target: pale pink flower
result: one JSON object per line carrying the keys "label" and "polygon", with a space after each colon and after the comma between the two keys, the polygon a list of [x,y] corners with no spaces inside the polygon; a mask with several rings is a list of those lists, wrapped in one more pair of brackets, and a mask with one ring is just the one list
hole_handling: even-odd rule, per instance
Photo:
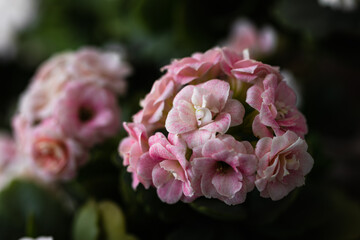
{"label": "pale pink flower", "polygon": [[127,171],[132,173],[133,180],[132,185],[135,190],[140,181],[147,189],[150,185],[149,182],[138,177],[137,172],[137,168],[140,157],[149,150],[149,146],[146,128],[143,124],[137,123],[125,123],[125,121],[123,125],[129,136],[125,138],[120,142],[118,149],[119,154],[123,158],[123,162],[124,166],[128,166]]}
{"label": "pale pink flower", "polygon": [[72,139],[65,136],[62,130],[54,120],[55,119],[48,119],[33,129],[26,149],[29,156],[39,177],[49,181],[61,179],[62,180],[68,180],[73,178],[76,174],[77,167],[86,162],[88,158],[87,149],[85,149],[77,142]]}
{"label": "pale pink flower", "polygon": [[146,95],[145,99],[140,102],[140,104],[143,109],[136,114],[133,118],[134,122],[141,123],[145,125],[148,131],[151,131],[157,128],[164,126],[165,120],[167,114],[171,108],[171,104],[174,96],[180,85],[173,81],[173,79],[168,73],[161,78],[155,82],[152,88],[150,93]]}
{"label": "pale pink flower", "polygon": [[284,197],[295,188],[304,185],[305,181],[304,176],[309,173],[313,165],[313,159],[307,151],[307,145],[305,141],[299,137],[294,132],[288,131],[283,135],[272,138],[266,137],[263,138],[258,141],[255,152],[259,160],[259,164],[255,184],[260,193],[261,196],[267,198],[269,197],[273,200],[278,200]]}
{"label": "pale pink flower", "polygon": [[296,109],[296,93],[289,87],[288,87],[285,81],[279,81],[276,75],[272,74],[268,74],[264,80],[264,81],[250,87],[247,92],[246,102],[261,113],[255,117],[253,124],[253,131],[256,136],[261,137],[267,136],[272,138],[273,134],[267,127],[269,127],[274,131],[275,135],[283,135],[287,130],[291,130],[303,138],[307,131],[307,127],[305,117]]}
{"label": "pale pink flower", "polygon": [[231,98],[230,88],[229,83],[221,80],[214,79],[198,85],[189,85],[183,88],[175,97],[173,103],[173,107],[168,114],[165,125],[166,129],[169,133],[178,134],[184,139],[190,148],[191,148],[204,143],[209,139],[215,136],[216,133],[225,133],[230,127],[240,125],[242,122],[245,111],[243,105],[237,100]]}
{"label": "pale pink flower", "polygon": [[171,74],[176,82],[183,85],[191,82],[195,80],[199,80],[196,82],[202,82],[211,79],[216,78],[219,74],[220,68],[219,64],[221,60],[221,48],[213,48],[204,53],[194,53],[191,57],[183,58],[179,60],[174,60],[171,64],[166,66],[162,68],[167,70],[169,74]]}
{"label": "pale pink flower", "polygon": [[103,52],[98,50],[94,48],[83,48],[76,52],[74,56],[73,62],[69,66],[69,71],[73,78],[86,78],[88,77],[96,82],[102,86],[104,86],[115,92],[122,94],[126,91],[126,85],[125,78],[130,74],[131,70],[128,64],[123,60],[121,55],[113,52]]}
{"label": "pale pink flower", "polygon": [[262,81],[268,74],[272,74],[276,75],[276,76],[279,81],[283,78],[279,72],[279,68],[268,65],[251,59],[245,59],[235,62],[232,66],[230,76],[232,76],[241,81],[254,84],[255,82]]}
{"label": "pale pink flower", "polygon": [[212,139],[206,142],[203,146],[199,146],[193,149],[194,158],[192,160],[193,170],[196,180],[194,181],[197,191],[201,191],[204,196],[208,198],[216,198],[221,200],[230,205],[240,204],[245,201],[246,194],[254,188],[255,174],[257,166],[257,159],[250,143],[245,141],[241,142],[237,141],[230,135],[220,135],[218,138]]}
{"label": "pale pink flower", "polygon": [[64,88],[69,82],[76,81],[81,81],[92,82],[113,92],[122,93],[126,90],[126,83],[124,79],[130,72],[130,68],[121,60],[120,56],[114,53],[106,53],[93,49],[88,48],[73,52],[68,52],[54,56],[40,66],[29,87],[22,95],[19,108],[20,114],[24,115],[31,123],[38,122],[53,115],[54,108],[60,98],[63,94]]}
{"label": "pale pink flower", "polygon": [[71,137],[76,139],[86,146],[90,146],[100,142],[106,138],[115,135],[119,129],[120,113],[114,93],[107,89],[86,81],[72,81],[74,82],[69,82],[63,90],[63,95],[56,104],[54,113],[54,117],[63,129],[67,136]]}
{"label": "pale pink flower", "polygon": [[257,29],[250,21],[244,19],[240,19],[235,22],[232,29],[227,45],[229,47],[240,53],[245,49],[249,49],[250,53],[250,56],[255,56],[269,54],[275,49],[277,41],[277,36],[274,30],[269,25],[261,29]]}
{"label": "pale pink flower", "polygon": [[149,144],[150,146],[149,153],[144,155],[140,160],[138,164],[138,174],[145,179],[152,180],[153,185],[157,188],[157,193],[160,199],[165,202],[171,204],[176,202],[182,199],[186,201],[187,197],[193,197],[193,190],[191,186],[189,173],[190,163],[186,158],[187,147],[184,141],[172,134],[169,134],[168,139],[161,133],[157,133],[149,138]]}

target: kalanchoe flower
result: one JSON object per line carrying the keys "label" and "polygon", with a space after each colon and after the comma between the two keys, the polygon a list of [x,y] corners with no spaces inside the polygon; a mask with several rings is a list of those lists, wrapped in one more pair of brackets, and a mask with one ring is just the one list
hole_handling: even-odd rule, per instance
{"label": "kalanchoe flower", "polygon": [[224,133],[232,126],[236,126],[242,123],[245,109],[239,101],[231,99],[230,88],[229,84],[224,81],[215,79],[195,86],[191,85],[185,87],[174,97],[173,107],[168,114],[165,125],[166,129],[169,133],[178,134],[184,139],[190,148],[203,144],[209,139],[215,136],[216,133]]}
{"label": "kalanchoe flower", "polygon": [[309,173],[313,165],[313,159],[307,151],[307,145],[305,141],[299,137],[294,132],[288,131],[283,135],[272,138],[266,137],[260,139],[256,146],[256,155],[259,160],[259,166],[257,172],[255,184],[262,197],[269,197],[273,200],[278,200],[284,197],[296,187],[304,185],[305,181],[304,176]]}
{"label": "kalanchoe flower", "polygon": [[86,146],[91,146],[102,141],[106,138],[115,135],[119,128],[120,114],[114,94],[107,89],[99,86],[87,81],[76,81],[72,82],[69,82],[63,90],[63,95],[57,103],[54,116],[64,131],[66,135],[79,141]]}
{"label": "kalanchoe flower", "polygon": [[193,196],[194,192],[191,186],[189,173],[190,165],[189,161],[186,158],[187,147],[184,141],[175,135],[169,134],[168,139],[161,133],[157,133],[149,138],[149,144],[150,146],[149,153],[144,155],[140,160],[138,164],[138,174],[147,179],[152,179],[152,183],[157,189],[158,196],[161,200],[170,204],[177,202],[181,199],[185,201]]}
{"label": "kalanchoe flower", "polygon": [[219,137],[208,141],[202,146],[197,147],[193,149],[194,155],[192,162],[194,174],[197,179],[197,185],[203,195],[208,198],[217,198],[230,205],[238,204],[244,202],[246,197],[247,192],[251,191],[254,187],[255,172],[257,165],[257,159],[250,143],[245,141],[243,142],[236,141],[231,135],[223,135]]}
{"label": "kalanchoe flower", "polygon": [[125,129],[129,135],[129,137],[123,139],[119,145],[118,151],[120,155],[124,160],[123,162],[124,166],[128,166],[127,171],[132,173],[133,180],[132,185],[135,190],[140,181],[147,189],[150,185],[147,180],[145,180],[138,176],[137,172],[137,168],[140,157],[149,150],[148,139],[145,126],[139,123],[124,123],[123,125]]}
{"label": "kalanchoe flower", "polygon": [[247,94],[246,102],[255,109],[260,112],[258,116],[255,117],[253,124],[253,130],[255,135],[259,137],[266,137],[264,136],[272,137],[273,134],[267,127],[271,128],[277,136],[284,134],[288,129],[296,133],[303,138],[307,131],[306,121],[303,115],[296,109],[296,93],[289,87],[288,87],[285,81],[279,81],[276,75],[272,74],[268,74],[264,80],[264,81],[254,85],[248,89]]}
{"label": "kalanchoe flower", "polygon": [[174,60],[171,64],[164,67],[162,69],[167,70],[169,74],[171,74],[176,82],[183,85],[192,82],[193,80],[205,78],[204,80],[212,79],[217,77],[219,73],[220,67],[219,69],[219,65],[221,58],[221,48],[215,48],[203,53],[195,53],[190,57],[184,58],[180,60]]}
{"label": "kalanchoe flower", "polygon": [[28,154],[33,164],[35,169],[44,180],[48,180],[50,181],[59,179],[64,180],[72,179],[76,173],[77,167],[85,163],[88,158],[87,149],[72,139],[67,137],[54,119],[48,119],[36,127],[27,139],[29,141],[26,145],[28,146],[26,154]]}
{"label": "kalanchoe flower", "polygon": [[[155,82],[150,93],[140,102],[141,110],[133,116],[133,123],[123,125],[130,135],[121,142],[119,151],[124,160],[124,164],[133,175],[133,188],[140,182],[146,188],[155,187],[161,200],[168,203],[174,203],[178,201],[190,202],[199,197],[216,198],[230,205],[245,202],[246,194],[254,188],[258,169],[258,182],[262,196],[267,196],[266,183],[267,178],[261,179],[269,171],[257,167],[258,161],[251,144],[247,141],[239,142],[234,138],[257,142],[256,137],[262,138],[261,146],[274,137],[274,141],[290,129],[297,136],[304,137],[307,128],[304,116],[297,110],[295,94],[286,84],[278,68],[250,59],[249,51],[238,52],[230,47],[211,49],[204,53],[195,53],[190,57],[173,61],[170,65],[164,67],[166,74]],[[303,154],[298,157],[304,157],[303,161],[307,161],[308,155]],[[298,169],[289,162],[288,169]],[[305,144],[304,139],[297,141]],[[285,173],[284,179],[290,179]],[[155,133],[156,129],[163,133]],[[246,104],[246,113],[243,104]]]}
{"label": "kalanchoe flower", "polygon": [[170,109],[173,98],[180,85],[175,82],[171,76],[165,75],[154,83],[150,93],[146,95],[145,99],[140,102],[140,106],[144,108],[138,112],[133,118],[134,122],[141,123],[145,125],[148,131],[151,131],[155,129],[163,126],[165,121],[166,116]]}

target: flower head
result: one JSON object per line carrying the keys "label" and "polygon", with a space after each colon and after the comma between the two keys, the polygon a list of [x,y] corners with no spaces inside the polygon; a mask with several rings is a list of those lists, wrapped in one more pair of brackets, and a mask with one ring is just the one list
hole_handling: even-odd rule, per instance
{"label": "flower head", "polygon": [[259,167],[257,171],[255,184],[262,197],[269,197],[273,200],[279,200],[285,196],[296,187],[302,186],[305,182],[304,176],[309,173],[313,165],[313,159],[307,151],[307,145],[305,141],[299,137],[294,132],[288,131],[283,135],[272,138],[264,137],[258,141],[255,152],[259,160]]}

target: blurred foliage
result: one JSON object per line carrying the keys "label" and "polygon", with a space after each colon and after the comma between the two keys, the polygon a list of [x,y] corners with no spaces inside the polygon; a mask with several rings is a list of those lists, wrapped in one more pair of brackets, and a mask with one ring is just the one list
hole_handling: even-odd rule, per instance
{"label": "blurred foliage", "polygon": [[[66,196],[71,196],[71,203],[76,212],[76,217],[63,206],[64,200],[60,201],[53,191],[29,182],[15,181],[0,193],[0,239],[16,239],[25,235],[37,236],[41,234],[52,235],[56,240],[86,237],[86,239],[114,239],[124,232],[126,219],[126,230],[141,239],[235,239],[283,239],[359,239],[360,214],[359,205],[359,153],[354,151],[359,147],[352,142],[360,138],[360,118],[358,90],[360,86],[358,61],[360,36],[360,9],[348,12],[320,6],[316,0],[236,0],[211,1],[171,0],[41,0],[39,6],[39,12],[36,22],[18,37],[18,55],[14,59],[1,60],[0,69],[5,87],[0,88],[0,95],[4,99],[0,103],[0,125],[5,129],[10,130],[10,120],[15,110],[19,96],[26,87],[39,64],[58,52],[78,49],[86,44],[122,52],[133,68],[133,73],[128,80],[129,90],[126,96],[119,98],[123,120],[130,121],[132,115],[139,110],[139,101],[149,91],[154,81],[162,74],[159,69],[175,58],[187,56],[197,51],[204,51],[222,42],[228,36],[231,25],[237,18],[248,18],[258,26],[272,25],[278,33],[278,47],[274,54],[261,60],[292,72],[302,87],[303,100],[302,111],[307,118],[309,129],[306,139],[315,162],[314,168],[307,178],[307,184],[277,203],[260,197],[256,191],[248,195],[248,202],[231,208],[218,201],[201,198],[191,204],[179,203],[168,205],[159,200],[154,189],[144,189],[141,185],[134,191],[131,186],[131,176],[122,165],[116,150],[121,139],[126,136],[123,128],[118,136],[92,149],[90,162],[81,168],[76,179],[60,186]],[[339,171],[346,166],[345,171]]]}
{"label": "blurred foliage", "polygon": [[69,239],[69,232],[72,216],[72,212],[66,204],[66,202],[70,200],[60,194],[55,194],[48,189],[27,181],[13,181],[7,188],[3,189],[0,195],[0,239],[17,240],[24,236],[30,236],[35,237],[40,235],[47,236],[51,235],[56,239]]}

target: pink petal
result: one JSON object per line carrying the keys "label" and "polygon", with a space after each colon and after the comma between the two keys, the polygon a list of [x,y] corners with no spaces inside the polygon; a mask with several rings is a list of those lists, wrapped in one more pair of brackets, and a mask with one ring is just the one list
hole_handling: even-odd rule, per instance
{"label": "pink petal", "polygon": [[252,129],[255,136],[260,138],[267,137],[273,137],[273,133],[263,124],[261,123],[260,119],[260,115],[257,115],[254,119],[252,126]]}
{"label": "pink petal", "polygon": [[211,157],[212,155],[227,149],[226,145],[220,140],[215,138],[215,139],[210,140],[206,142],[202,148],[202,155],[207,157]]}
{"label": "pink petal", "polygon": [[245,114],[245,110],[244,107],[238,100],[234,99],[229,99],[226,104],[224,109],[221,111],[224,112],[229,113],[231,116],[231,122],[230,127],[239,125],[243,122],[243,118]]}
{"label": "pink petal", "polygon": [[231,115],[228,113],[222,112],[217,116],[213,122],[206,125],[200,128],[200,130],[206,130],[213,133],[222,133],[222,134],[226,133],[230,126],[231,120]]}
{"label": "pink petal", "polygon": [[159,143],[156,143],[152,145],[149,150],[149,153],[152,158],[160,160],[163,159],[175,159],[175,158],[164,146]]}
{"label": "pink petal", "polygon": [[247,103],[252,107],[257,110],[260,111],[262,102],[262,98],[261,95],[263,92],[263,91],[259,86],[255,85],[254,85],[247,90],[246,99],[246,103]]}
{"label": "pink petal", "polygon": [[185,141],[187,144],[189,148],[193,148],[197,146],[203,145],[205,142],[214,137],[215,137],[215,133],[205,130],[197,130],[186,133],[183,133],[181,136]]}
{"label": "pink petal", "polygon": [[152,158],[149,153],[144,153],[140,158],[137,165],[137,174],[145,181],[142,181],[142,182],[145,187],[145,188],[149,188],[152,183],[152,173],[153,169],[159,162],[159,160]]}
{"label": "pink petal", "polygon": [[179,162],[176,160],[165,160],[160,163],[160,167],[169,172],[172,173],[173,177],[177,180],[184,182],[186,181],[184,170],[181,166]]}
{"label": "pink petal", "polygon": [[193,85],[187,85],[189,86],[185,86],[180,92],[178,92],[173,101],[173,105],[177,105],[180,100],[184,100],[188,102],[191,102],[191,97],[192,97],[195,86]]}
{"label": "pink petal", "polygon": [[161,186],[157,188],[157,193],[160,199],[165,202],[169,204],[173,204],[179,201],[183,194],[182,189],[182,182],[177,180],[173,180],[175,181],[170,181]]}
{"label": "pink petal", "polygon": [[196,85],[204,89],[213,96],[215,97],[216,102],[212,103],[210,103],[210,105],[214,105],[220,110],[224,107],[229,96],[230,86],[228,82],[222,80],[214,79],[215,80],[210,80],[202,84]]}
{"label": "pink petal", "polygon": [[296,93],[287,85],[285,81],[282,81],[278,86],[276,89],[276,97],[277,101],[279,101],[285,103],[285,105],[290,106],[295,106],[296,104],[297,96],[296,98]]}
{"label": "pink petal", "polygon": [[166,117],[165,127],[167,131],[171,133],[178,134],[185,133],[193,130],[197,128],[197,124],[195,116],[193,107],[191,106],[189,102],[189,105],[182,102],[181,107],[177,108],[172,108],[168,114],[167,119]]}
{"label": "pink petal", "polygon": [[237,173],[233,171],[229,172],[225,173],[227,174],[215,174],[215,175],[211,181],[215,188],[219,194],[228,198],[233,198],[237,191],[238,193],[242,187],[242,183],[239,178],[240,175],[241,177],[241,173]]}
{"label": "pink petal", "polygon": [[256,156],[260,159],[267,153],[271,151],[272,141],[273,140],[269,137],[264,137],[259,140],[256,145],[255,152]]}

